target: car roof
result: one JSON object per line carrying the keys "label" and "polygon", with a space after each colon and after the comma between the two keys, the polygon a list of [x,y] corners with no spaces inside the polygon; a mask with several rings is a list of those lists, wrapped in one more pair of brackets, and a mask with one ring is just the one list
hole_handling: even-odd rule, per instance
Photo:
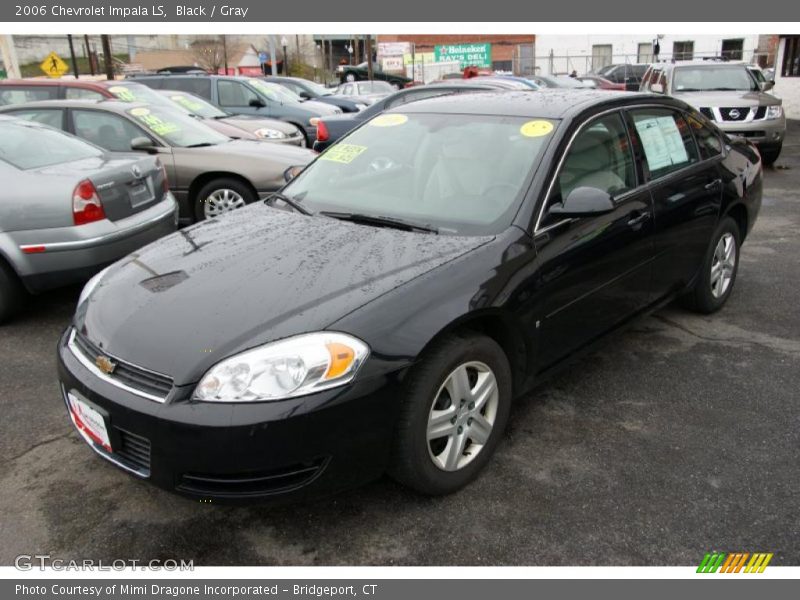
{"label": "car roof", "polygon": [[676,104],[674,100],[658,94],[589,89],[565,89],[551,88],[542,90],[518,91],[485,91],[479,94],[465,94],[442,96],[420,100],[398,107],[397,112],[420,113],[466,114],[531,117],[561,119],[569,117],[593,106],[621,106],[645,100],[649,103],[656,101],[665,105]]}
{"label": "car roof", "polygon": [[[72,100],[44,100],[4,106],[3,109],[14,107],[15,109],[32,108],[91,108],[95,107],[116,112],[125,112],[131,108],[142,107],[149,107],[149,103],[137,102],[125,102],[114,99],[104,99],[100,100],[90,99],[74,99]],[[163,107],[160,103],[158,106]]]}

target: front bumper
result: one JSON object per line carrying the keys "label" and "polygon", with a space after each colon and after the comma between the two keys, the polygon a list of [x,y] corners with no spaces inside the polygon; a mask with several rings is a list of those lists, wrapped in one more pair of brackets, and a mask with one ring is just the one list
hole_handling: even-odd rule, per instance
{"label": "front bumper", "polygon": [[[105,220],[78,227],[73,226],[55,229],[18,232],[12,233],[16,248],[15,266],[22,281],[30,292],[39,292],[85,280],[109,264],[174,231],[178,222],[178,207],[172,193],[168,192],[165,199],[141,212],[126,218],[113,222]],[[29,253],[30,248],[36,248],[37,252]]]}
{"label": "front bumper", "polygon": [[58,371],[65,401],[68,393],[86,400],[105,416],[112,452],[84,437],[96,452],[125,470],[168,490],[199,499],[211,498],[230,501],[265,498],[315,496],[352,487],[378,477],[386,468],[398,408],[396,375],[383,376],[303,397],[274,402],[229,404],[193,402],[190,397],[194,386],[174,387],[164,402],[152,401],[118,387],[93,373],[67,345],[71,328],[62,337],[58,346]]}
{"label": "front bumper", "polygon": [[743,122],[715,121],[715,123],[721,130],[730,135],[734,135],[743,137],[757,145],[778,145],[782,143],[786,132],[786,124],[785,117],[781,117],[776,119],[767,119],[755,120],[748,122]]}

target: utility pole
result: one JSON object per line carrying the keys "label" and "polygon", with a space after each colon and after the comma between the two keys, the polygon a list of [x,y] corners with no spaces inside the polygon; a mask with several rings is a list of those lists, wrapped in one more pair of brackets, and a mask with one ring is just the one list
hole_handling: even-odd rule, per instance
{"label": "utility pole", "polygon": [[113,80],[114,78],[113,55],[112,57],[111,49],[110,40],[108,35],[101,35],[101,39],[104,55],[105,68],[106,76],[108,80]]}
{"label": "utility pole", "polygon": [[295,60],[297,60],[299,65],[302,61],[301,62],[300,46],[299,35],[297,34],[295,35],[296,49],[296,55]]}
{"label": "utility pole", "polygon": [[18,60],[12,37],[11,35],[0,35],[0,56],[2,59],[5,66],[8,78],[13,79],[17,79],[21,77],[21,73],[19,67]]}
{"label": "utility pole", "polygon": [[365,42],[366,46],[367,60],[367,64],[368,78],[371,82],[374,78],[373,68],[372,53],[372,44],[371,35],[367,34]]}
{"label": "utility pole", "polygon": [[75,78],[78,79],[79,77],[79,73],[74,48],[72,35],[68,34],[67,36],[70,53],[71,61]]}
{"label": "utility pole", "polygon": [[271,76],[278,76],[277,69],[276,59],[277,51],[277,45],[275,37],[277,37],[273,34],[270,34],[268,37],[270,52]]}
{"label": "utility pole", "polygon": [[89,64],[90,73],[93,77],[95,74],[95,67],[90,45],[88,35],[84,35],[84,41],[86,54]]}
{"label": "utility pole", "polygon": [[353,52],[354,64],[359,64],[360,60],[360,49],[359,38],[356,34],[353,38]]}
{"label": "utility pole", "polygon": [[228,75],[228,67],[227,50],[226,35],[221,35],[222,40],[223,56],[224,70],[224,75]]}
{"label": "utility pole", "polygon": [[289,76],[289,63],[287,49],[288,41],[285,35],[281,39],[281,43],[283,54],[283,76]]}

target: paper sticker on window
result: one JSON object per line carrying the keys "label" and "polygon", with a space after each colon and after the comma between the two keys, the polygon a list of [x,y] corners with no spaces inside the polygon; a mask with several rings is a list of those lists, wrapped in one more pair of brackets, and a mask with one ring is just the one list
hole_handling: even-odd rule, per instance
{"label": "paper sticker on window", "polygon": [[150,112],[149,109],[142,107],[138,108],[137,108],[130,110],[130,114],[133,116],[138,117],[142,117],[147,115],[151,113]]}
{"label": "paper sticker on window", "polygon": [[127,102],[131,102],[135,101],[135,96],[127,87],[123,86],[114,86],[109,88],[109,92],[110,92],[117,98],[123,101]]}
{"label": "paper sticker on window", "polygon": [[520,133],[526,137],[539,137],[547,135],[553,131],[553,124],[548,121],[542,120],[532,120],[523,124],[520,128]]}
{"label": "paper sticker on window", "polygon": [[362,146],[350,144],[339,144],[331,147],[320,156],[320,160],[327,160],[344,164],[348,164],[368,149],[366,146]]}
{"label": "paper sticker on window", "polygon": [[408,116],[401,114],[384,114],[375,118],[368,123],[372,126],[381,127],[389,127],[401,125],[408,121]]}
{"label": "paper sticker on window", "polygon": [[635,124],[644,149],[650,171],[655,171],[678,164],[687,163],[689,159],[680,131],[672,116],[661,116],[655,117],[637,118]]}
{"label": "paper sticker on window", "polygon": [[196,102],[184,96],[177,95],[169,97],[171,100],[191,111],[196,111],[202,109],[202,104]]}
{"label": "paper sticker on window", "polygon": [[135,117],[141,122],[150,130],[156,134],[163,136],[181,129],[176,124],[166,121],[151,113],[149,109],[141,107],[130,110],[128,113]]}

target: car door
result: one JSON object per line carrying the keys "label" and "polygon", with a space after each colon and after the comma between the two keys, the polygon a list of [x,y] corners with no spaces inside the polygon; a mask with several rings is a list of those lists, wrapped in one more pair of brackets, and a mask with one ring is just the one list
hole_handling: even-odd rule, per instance
{"label": "car door", "polygon": [[[637,169],[625,121],[618,110],[588,119],[574,134],[551,183],[537,222],[534,238],[539,263],[540,367],[546,368],[616,326],[647,305],[651,297],[651,269],[654,250],[653,237],[652,201],[649,191],[642,185],[641,174]],[[548,214],[549,207],[562,202],[572,190],[580,187],[596,187],[611,195],[614,208],[608,213],[588,217],[566,218]]]}
{"label": "car door", "polygon": [[[655,233],[655,253],[653,291],[657,298],[681,290],[688,285],[700,266],[716,224],[722,201],[721,142],[713,131],[703,132],[703,125],[696,117],[691,117],[676,109],[655,107],[631,109],[628,113],[630,128],[644,155],[645,176],[654,201]],[[702,155],[691,131],[699,126],[698,134],[703,136]]]}
{"label": "car door", "polygon": [[[217,80],[217,89],[219,100],[219,105],[222,109],[234,114],[257,114],[263,116],[272,116],[273,110],[273,102],[259,94],[242,82],[234,80],[225,79]],[[255,101],[260,101],[266,105],[262,107],[250,105]]]}

